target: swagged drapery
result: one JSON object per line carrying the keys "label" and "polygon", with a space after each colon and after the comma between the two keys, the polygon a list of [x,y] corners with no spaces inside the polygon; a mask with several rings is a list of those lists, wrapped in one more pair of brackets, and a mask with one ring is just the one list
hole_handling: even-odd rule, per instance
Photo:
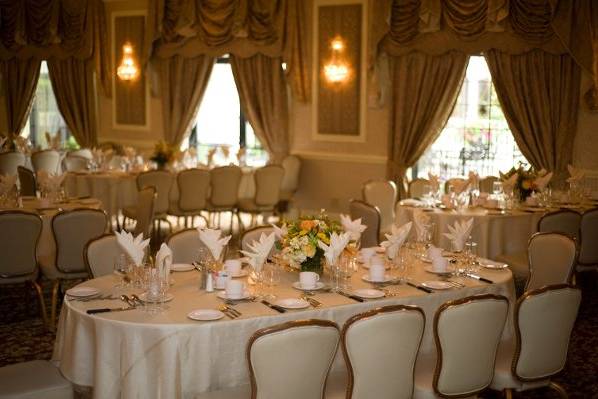
{"label": "swagged drapery", "polygon": [[[84,99],[82,95],[89,95],[88,90],[94,70],[105,94],[109,96],[111,87],[110,65],[106,45],[106,26],[104,6],[102,0],[24,0],[0,2],[0,63],[3,81],[27,90],[13,90],[3,83],[6,104],[14,104],[6,107],[9,118],[8,134],[12,136],[18,135],[24,125],[31,103],[39,75],[39,62],[46,58],[56,80],[52,82],[59,108],[75,138],[83,145],[94,144],[97,138],[95,112],[89,113],[89,99]],[[80,85],[87,87],[74,89],[73,79],[82,79]],[[21,68],[14,68],[15,64],[21,64]],[[57,79],[58,75],[62,75],[63,79]],[[37,72],[33,66],[37,64]]]}
{"label": "swagged drapery", "polygon": [[[393,89],[392,122],[388,168],[388,177],[400,183],[404,180],[405,169],[415,163],[421,154],[417,151],[439,133],[434,129],[441,120],[436,116],[449,115],[454,104],[449,101],[438,103],[441,108],[433,114],[427,114],[427,101],[413,106],[411,112],[421,115],[424,120],[430,118],[428,130],[404,129],[413,124],[414,116],[406,112],[398,95],[416,80],[434,79],[435,75],[422,68],[411,71],[397,69],[396,65],[405,65],[414,52],[434,56],[441,56],[450,52],[461,52],[464,56],[492,52],[497,58],[517,56],[519,79],[525,81],[539,93],[539,87],[551,82],[557,86],[553,90],[568,99],[566,106],[553,101],[537,102],[527,108],[528,112],[543,112],[537,116],[531,115],[527,120],[520,114],[524,108],[518,101],[526,95],[524,85],[511,85],[514,78],[514,61],[498,73],[498,68],[490,68],[508,122],[518,144],[533,165],[550,167],[562,177],[561,168],[571,160],[575,133],[575,121],[577,120],[580,66],[589,71],[592,61],[590,32],[591,19],[581,13],[590,8],[590,0],[580,0],[575,8],[570,2],[550,0],[385,0],[376,3],[377,15],[385,15],[389,23],[386,32],[376,31],[379,40],[374,52],[388,54],[391,65],[395,65],[390,74]],[[442,90],[449,97],[458,95],[460,84]],[[450,67],[455,75],[459,75],[461,64],[453,63]],[[410,142],[411,152],[405,152],[405,145],[396,144]],[[571,74],[563,81],[559,81],[562,73]],[[588,43],[579,44],[585,32]],[[558,158],[548,161],[547,154],[552,154]],[[569,112],[566,119],[558,120],[565,112]],[[510,110],[508,102],[519,104]],[[564,136],[568,141],[567,145],[561,146]],[[422,120],[419,125],[425,128],[427,124]],[[574,28],[573,17],[579,17]],[[539,111],[539,106],[548,107],[543,111]],[[529,130],[534,123],[533,134]],[[544,149],[538,149],[540,141]],[[522,65],[535,66],[526,68]]]}
{"label": "swagged drapery", "polygon": [[[153,44],[146,50],[145,59],[151,59],[152,64],[177,56],[190,59],[201,55],[213,57],[228,53],[236,59],[236,82],[244,87],[240,97],[243,109],[248,111],[248,116],[257,136],[274,158],[279,158],[279,151],[288,151],[288,115],[286,102],[275,105],[282,112],[268,122],[263,103],[252,103],[260,97],[255,90],[274,90],[259,92],[265,97],[279,98],[280,83],[277,63],[286,62],[286,74],[294,97],[305,102],[309,97],[309,74],[308,70],[306,20],[308,2],[300,0],[181,0],[153,0],[150,5],[147,36]],[[260,85],[244,83],[242,68],[258,68],[265,73],[265,68],[272,68],[270,72],[276,83]],[[191,104],[170,107],[171,111],[189,114],[188,108],[198,106]],[[169,139],[185,137],[166,133],[166,138],[173,144],[180,143]],[[174,115],[164,118],[172,120],[179,118]],[[246,63],[239,60],[248,58],[254,59]],[[166,130],[171,128],[165,124]]]}

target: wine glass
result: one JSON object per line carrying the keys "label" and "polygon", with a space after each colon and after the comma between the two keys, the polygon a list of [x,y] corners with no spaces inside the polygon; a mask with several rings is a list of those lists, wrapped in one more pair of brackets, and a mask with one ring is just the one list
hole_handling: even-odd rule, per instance
{"label": "wine glass", "polygon": [[503,186],[502,182],[498,181],[494,181],[493,184],[493,194],[496,196],[500,196],[502,193],[503,195]]}
{"label": "wine glass", "polygon": [[121,254],[114,257],[113,261],[114,273],[120,277],[119,283],[115,286],[118,288],[127,288],[128,284],[130,280],[128,276],[130,269],[127,259],[125,254]]}

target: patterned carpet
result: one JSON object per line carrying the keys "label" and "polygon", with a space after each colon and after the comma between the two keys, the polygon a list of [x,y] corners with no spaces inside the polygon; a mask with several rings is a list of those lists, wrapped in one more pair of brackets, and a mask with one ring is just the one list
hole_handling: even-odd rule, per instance
{"label": "patterned carpet", "polygon": [[[38,303],[32,289],[27,289],[22,285],[0,287],[0,345],[0,366],[36,359],[50,359],[55,335],[44,328],[39,313]],[[583,297],[580,311],[570,344],[569,357],[565,370],[555,380],[565,387],[572,399],[581,399],[598,398],[598,273],[584,273],[578,277],[578,281],[583,290]],[[515,395],[519,398],[548,399],[559,396],[548,388]],[[482,398],[499,398],[502,396],[495,392],[486,392]],[[46,303],[50,303],[48,294],[46,291]]]}

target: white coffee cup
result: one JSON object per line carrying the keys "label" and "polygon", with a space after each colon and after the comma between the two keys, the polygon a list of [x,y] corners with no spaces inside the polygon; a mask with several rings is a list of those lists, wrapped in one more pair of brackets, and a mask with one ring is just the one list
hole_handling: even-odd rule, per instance
{"label": "white coffee cup", "polygon": [[313,272],[301,272],[299,275],[299,279],[301,288],[307,289],[311,289],[316,288],[317,282],[319,281],[320,277],[317,273]]}
{"label": "white coffee cup", "polygon": [[373,265],[382,265],[383,267],[385,266],[385,262],[383,257],[376,255],[377,256],[372,256],[369,261],[370,268]]}
{"label": "white coffee cup", "polygon": [[432,262],[433,270],[437,272],[446,272],[448,268],[448,259],[445,258],[441,256],[442,257],[437,257],[432,259]]}
{"label": "white coffee cup", "polygon": [[380,282],[384,281],[385,279],[385,265],[383,264],[373,264],[370,266],[369,273],[369,277],[371,281]]}
{"label": "white coffee cup", "polygon": [[236,276],[240,274],[242,266],[241,261],[238,259],[229,259],[224,262],[224,267],[228,274],[232,276]]}
{"label": "white coffee cup", "polygon": [[230,274],[225,271],[220,271],[216,272],[214,277],[215,283],[215,288],[218,289],[225,289],[226,283],[228,281],[231,279]]}
{"label": "white coffee cup", "polygon": [[244,282],[239,280],[232,280],[232,279],[227,281],[225,287],[226,297],[232,299],[237,299],[242,298],[245,290]]}

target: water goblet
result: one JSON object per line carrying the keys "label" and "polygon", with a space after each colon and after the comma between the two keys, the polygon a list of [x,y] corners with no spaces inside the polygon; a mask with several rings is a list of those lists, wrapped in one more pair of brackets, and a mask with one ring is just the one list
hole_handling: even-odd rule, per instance
{"label": "water goblet", "polygon": [[121,254],[114,257],[113,263],[114,269],[114,273],[120,277],[119,283],[115,286],[118,288],[127,288],[130,281],[128,275],[130,271],[130,266],[128,262],[125,254]]}

